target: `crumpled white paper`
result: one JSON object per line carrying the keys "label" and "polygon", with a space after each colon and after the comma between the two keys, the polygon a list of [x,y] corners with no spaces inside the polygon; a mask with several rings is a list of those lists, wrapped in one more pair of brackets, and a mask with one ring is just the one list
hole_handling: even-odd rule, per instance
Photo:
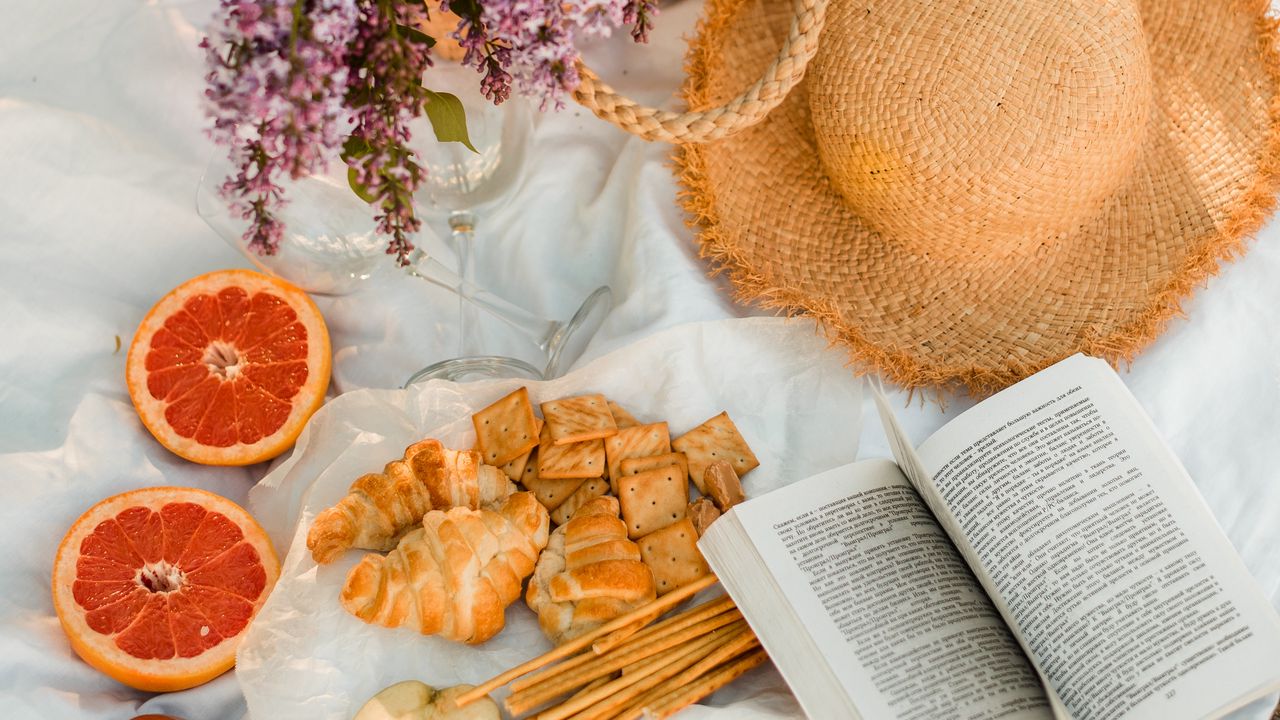
{"label": "crumpled white paper", "polygon": [[[293,454],[251,492],[250,507],[281,547],[289,547],[280,580],[242,644],[236,672],[253,718],[346,720],[378,689],[404,679],[418,679],[437,686],[480,682],[551,647],[521,599],[507,609],[507,627],[495,639],[474,648],[405,630],[366,625],[342,609],[337,598],[343,579],[364,551],[352,551],[331,566],[317,567],[305,547],[306,534],[316,513],[336,502],[359,474],[378,471],[412,442],[431,435],[456,448],[472,447],[474,436],[469,415],[522,384],[519,380],[457,384],[436,381],[407,390],[362,390],[341,395],[314,416]],[[673,438],[726,409],[762,463],[743,482],[751,496],[856,459],[863,385],[841,362],[842,353],[827,351],[812,322],[756,318],[685,325],[665,331],[601,358],[558,380],[528,384],[533,402],[597,391],[619,402],[643,422],[667,420]],[[775,670],[766,666],[749,674],[685,715],[695,718],[714,713],[736,718],[799,717],[800,711]]]}

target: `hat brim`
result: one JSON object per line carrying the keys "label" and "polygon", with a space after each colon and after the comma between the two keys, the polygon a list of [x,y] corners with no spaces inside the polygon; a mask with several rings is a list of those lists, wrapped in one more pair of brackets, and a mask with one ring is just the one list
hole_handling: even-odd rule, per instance
{"label": "hat brim", "polygon": [[[676,157],[684,206],[694,219],[702,255],[727,272],[740,300],[816,317],[833,340],[849,347],[858,371],[877,371],[905,387],[963,387],[975,396],[987,395],[1078,351],[1126,363],[1154,339],[1179,312],[1181,301],[1242,249],[1274,205],[1280,169],[1280,61],[1276,47],[1276,21],[1265,14],[1268,3],[1227,0],[1145,0],[1140,3],[1152,65],[1155,104],[1146,142],[1135,171],[1097,217],[1066,237],[997,256],[977,253],[967,259],[933,258],[871,231],[825,178],[809,116],[807,79],[759,125],[724,140],[681,148]],[[711,0],[690,51],[685,99],[694,110],[726,102],[758,76],[782,43],[790,18],[790,3],[755,0]]]}

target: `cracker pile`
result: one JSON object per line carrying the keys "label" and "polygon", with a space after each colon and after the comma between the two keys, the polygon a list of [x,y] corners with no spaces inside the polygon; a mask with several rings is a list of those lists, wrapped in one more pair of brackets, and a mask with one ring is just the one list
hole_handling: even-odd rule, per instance
{"label": "cracker pile", "polygon": [[[474,414],[476,447],[487,464],[498,466],[546,507],[555,526],[567,523],[579,509],[595,498],[612,494],[618,501],[629,538],[639,546],[642,560],[652,573],[658,596],[707,576],[710,570],[696,547],[697,538],[721,513],[745,498],[740,478],[759,465],[758,460],[725,411],[672,440],[667,421],[642,423],[618,404],[598,393],[541,402],[539,418],[524,386]],[[690,502],[690,482],[700,497]]]}

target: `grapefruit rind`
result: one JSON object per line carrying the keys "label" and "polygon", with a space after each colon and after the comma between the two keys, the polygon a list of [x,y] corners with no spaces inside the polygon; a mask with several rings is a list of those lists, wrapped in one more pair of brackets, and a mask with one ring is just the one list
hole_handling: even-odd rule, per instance
{"label": "grapefruit rind", "polygon": [[[163,446],[183,458],[200,464],[233,466],[248,465],[274,458],[292,446],[308,420],[323,403],[330,379],[330,339],[319,309],[305,292],[281,280],[249,270],[233,269],[210,272],[189,280],[168,293],[145,316],[132,340],[126,362],[126,380],[131,399],[144,426]],[[188,298],[198,294],[216,295],[219,290],[233,286],[241,287],[251,294],[264,291],[281,296],[294,310],[307,332],[308,343],[307,356],[308,378],[291,400],[290,414],[280,428],[252,444],[236,443],[226,447],[209,446],[174,432],[165,417],[166,403],[151,396],[147,386],[146,357],[151,348],[151,340],[167,319],[183,308]]]}
{"label": "grapefruit rind", "polygon": [[265,602],[279,575],[280,567],[276,553],[266,533],[247,511],[231,501],[216,494],[194,488],[156,487],[127,492],[107,498],[85,512],[71,527],[57,550],[52,575],[52,598],[59,620],[72,648],[86,663],[123,684],[144,691],[169,692],[187,689],[205,683],[234,667],[236,649],[248,626],[202,653],[191,658],[142,659],[129,655],[115,645],[114,637],[94,631],[86,622],[86,614],[73,597],[73,589],[82,540],[102,522],[131,507],[142,506],[157,510],[169,503],[188,502],[222,514],[239,526],[246,541],[256,550],[267,578],[266,586],[254,602],[250,623]]}

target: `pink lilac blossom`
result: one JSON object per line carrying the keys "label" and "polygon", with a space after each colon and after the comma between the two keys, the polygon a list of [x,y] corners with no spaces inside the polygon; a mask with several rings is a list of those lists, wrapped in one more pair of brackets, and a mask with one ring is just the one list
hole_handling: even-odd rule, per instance
{"label": "pink lilac blossom", "polygon": [[219,188],[233,212],[250,223],[244,237],[250,249],[263,254],[275,253],[284,232],[276,213],[286,201],[279,183],[284,176],[295,178],[322,170],[340,142],[347,76],[346,49],[357,27],[354,0],[314,0],[308,3],[275,0],[221,0],[221,27],[201,43],[210,70],[206,78],[207,111],[214,123],[209,133],[214,141],[227,147],[235,171]]}
{"label": "pink lilac blossom", "polygon": [[636,42],[647,43],[649,33],[652,28],[653,19],[658,13],[657,3],[649,0],[629,0],[624,7],[623,23],[632,26],[631,35]]}
{"label": "pink lilac blossom", "polygon": [[[425,174],[410,148],[409,122],[423,114],[427,93],[421,82],[431,63],[427,39],[417,30],[427,11],[426,0],[220,0],[219,22],[201,43],[208,64],[207,111],[213,122],[209,135],[227,149],[235,170],[219,188],[233,213],[250,222],[244,238],[250,250],[269,255],[277,251],[284,229],[277,215],[286,202],[281,181],[324,170],[329,159],[340,150],[362,195],[375,206],[378,231],[390,236],[388,251],[404,265],[414,247],[409,237],[422,226],[413,210],[413,194]],[[560,108],[579,82],[576,37],[608,37],[615,28],[630,25],[633,39],[644,43],[657,10],[651,0],[442,0],[441,9],[454,11],[462,18],[454,35],[466,50],[464,63],[482,72],[481,92],[496,104],[506,100],[514,87],[539,100],[542,108]],[[343,128],[351,131],[343,143]]]}
{"label": "pink lilac blossom", "polygon": [[417,27],[424,18],[424,6],[385,0],[360,0],[361,21],[350,48],[353,61],[350,71],[347,101],[353,112],[355,125],[343,156],[356,175],[356,180],[374,200],[379,212],[375,217],[378,231],[390,236],[387,252],[395,255],[399,264],[406,264],[414,246],[409,236],[421,229],[421,220],[414,214],[413,195],[424,175],[424,169],[413,161],[409,123],[423,114],[427,94],[422,85],[424,73],[432,64],[427,44],[410,40],[403,27]]}
{"label": "pink lilac blossom", "polygon": [[508,98],[513,83],[524,94],[539,100],[541,109],[563,109],[566,98],[580,82],[577,66],[580,57],[575,45],[576,37],[609,37],[615,28],[632,25],[631,35],[638,42],[646,42],[657,9],[655,3],[645,0],[487,0],[470,15],[463,6],[475,8],[473,3],[457,1],[451,4],[446,0],[443,7],[459,13],[463,19],[455,36],[467,52],[464,62],[483,73],[482,92],[497,104]]}

